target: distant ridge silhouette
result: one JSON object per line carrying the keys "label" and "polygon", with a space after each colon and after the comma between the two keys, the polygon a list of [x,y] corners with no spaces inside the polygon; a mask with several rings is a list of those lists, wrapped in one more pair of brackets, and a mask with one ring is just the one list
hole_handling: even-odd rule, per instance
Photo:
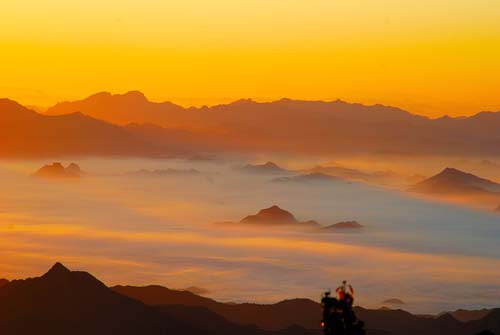
{"label": "distant ridge silhouette", "polygon": [[[136,91],[123,94],[100,93],[78,101],[60,103],[47,110],[47,114],[60,115],[78,111],[96,118],[120,125],[135,123],[135,127],[130,130],[148,140],[172,139],[172,128],[192,133],[183,138],[196,146],[218,150],[254,150],[318,153],[340,152],[434,154],[500,154],[500,133],[500,112],[482,112],[469,117],[432,119],[412,114],[398,108],[381,105],[368,106],[340,101],[306,101],[287,99],[270,102],[259,102],[244,100],[210,107],[186,108],[167,102],[157,103],[147,100],[142,93]],[[151,135],[151,123],[159,126]]]}
{"label": "distant ridge silhouette", "polygon": [[343,180],[341,178],[334,176],[322,173],[315,172],[313,173],[301,174],[288,177],[278,177],[271,180],[273,182],[281,183],[296,182],[300,183],[315,182],[327,182]]}
{"label": "distant ridge silhouette", "polygon": [[245,172],[259,174],[281,174],[289,172],[288,170],[282,168],[275,163],[273,162],[268,161],[268,162],[261,164],[248,164],[238,168],[238,170]]}
{"label": "distant ridge silhouette", "polygon": [[327,230],[357,230],[363,228],[363,225],[362,225],[356,221],[343,221],[325,227],[322,229]]}
{"label": "distant ridge silhouette", "polygon": [[161,103],[150,102],[141,92],[135,91],[120,95],[103,92],[79,101],[61,103],[47,110],[46,116],[39,114],[7,99],[0,99],[0,140],[10,145],[0,147],[0,156],[49,156],[69,154],[107,156],[111,155],[156,157],[177,154],[192,154],[198,152],[281,152],[314,154],[349,153],[436,154],[459,154],[463,155],[500,154],[500,113],[482,112],[470,117],[432,119],[412,114],[397,108],[380,105],[367,106],[339,101],[305,101],[286,99],[263,103],[245,100],[235,103],[210,107],[186,108],[167,102]]}
{"label": "distant ridge silhouette", "polygon": [[257,214],[248,216],[244,218],[240,221],[240,224],[249,225],[279,226],[286,226],[288,225],[305,227],[308,228],[319,227],[318,223],[312,220],[301,222],[296,219],[294,215],[287,211],[282,209],[276,205],[271,206],[271,207],[260,210]]}
{"label": "distant ridge silhouette", "polygon": [[70,163],[65,169],[62,164],[58,162],[55,162],[50,165],[46,165],[41,168],[32,175],[40,178],[77,178],[82,177],[83,173],[79,166],[74,163]]}

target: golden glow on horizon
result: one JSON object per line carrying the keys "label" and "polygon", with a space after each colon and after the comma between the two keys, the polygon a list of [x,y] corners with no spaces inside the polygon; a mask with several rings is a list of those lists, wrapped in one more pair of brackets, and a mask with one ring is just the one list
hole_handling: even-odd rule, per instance
{"label": "golden glow on horizon", "polygon": [[420,1],[400,0],[247,0],[117,1],[6,0],[0,4],[0,49],[1,95],[28,104],[47,106],[61,100],[78,99],[102,90],[120,93],[134,89],[142,90],[150,99],[158,101],[169,100],[186,105],[215,104],[249,96],[261,100],[271,100],[283,97],[331,100],[339,98],[352,102],[377,103],[399,106],[413,112],[436,116],[444,114],[457,115],[470,114],[483,110],[499,110],[500,62],[500,2],[491,0]]}

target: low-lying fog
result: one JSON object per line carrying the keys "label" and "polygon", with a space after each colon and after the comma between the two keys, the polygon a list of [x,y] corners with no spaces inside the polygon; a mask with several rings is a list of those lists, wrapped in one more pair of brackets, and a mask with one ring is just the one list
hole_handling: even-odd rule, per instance
{"label": "low-lying fog", "polygon": [[[11,279],[41,274],[58,260],[71,268],[89,271],[109,285],[120,284],[158,284],[174,288],[197,286],[209,290],[208,296],[224,301],[274,302],[284,298],[307,297],[317,300],[325,289],[334,288],[345,278],[356,288],[356,303],[366,307],[380,307],[387,298],[399,298],[406,302],[401,308],[420,313],[432,313],[458,308],[499,307],[500,297],[500,214],[415,197],[408,193],[373,185],[347,181],[271,182],[273,175],[246,173],[234,167],[242,163],[234,160],[197,161],[163,160],[117,160],[80,159],[75,162],[88,174],[81,179],[64,181],[36,179],[28,176],[48,161],[0,161],[0,277]],[[256,229],[231,229],[213,222],[235,221],[275,204],[293,213],[300,220],[313,219],[324,225],[349,220],[357,220],[365,227],[357,232],[305,232],[287,228],[281,231],[270,230],[263,226]],[[128,173],[143,169],[169,169],[197,169],[200,173],[151,176]],[[300,165],[296,161],[288,167]]]}

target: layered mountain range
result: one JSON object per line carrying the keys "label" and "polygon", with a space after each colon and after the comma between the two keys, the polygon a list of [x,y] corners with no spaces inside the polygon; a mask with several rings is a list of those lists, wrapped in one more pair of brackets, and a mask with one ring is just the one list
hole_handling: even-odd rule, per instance
{"label": "layered mountain range", "polygon": [[500,154],[500,112],[482,112],[470,117],[432,119],[412,114],[397,108],[380,105],[367,106],[339,101],[302,101],[286,99],[263,103],[247,100],[212,107],[186,108],[167,102],[158,103],[149,101],[142,93],[135,91],[120,95],[99,93],[78,101],[60,103],[48,109],[44,116],[7,99],[0,100],[0,135],[7,145],[0,150],[0,155],[43,155],[66,154],[157,156],[202,151],[274,151],[300,153],[390,153],[413,154]]}

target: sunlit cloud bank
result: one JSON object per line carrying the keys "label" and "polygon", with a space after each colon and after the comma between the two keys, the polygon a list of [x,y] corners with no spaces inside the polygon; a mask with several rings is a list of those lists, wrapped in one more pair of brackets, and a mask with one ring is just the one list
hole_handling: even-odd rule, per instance
{"label": "sunlit cloud bank", "polygon": [[[25,172],[36,168],[40,162],[27,163],[23,170],[4,165],[0,177],[4,187],[0,200],[0,277],[15,278],[38,275],[56,261],[61,261],[74,268],[91,272],[109,284],[157,284],[173,287],[199,286],[209,289],[211,297],[225,301],[273,302],[284,298],[305,297],[317,299],[322,290],[333,287],[346,278],[356,286],[359,304],[373,308],[389,297],[397,297],[407,302],[406,308],[416,312],[437,312],[458,307],[496,307],[500,285],[500,248],[496,242],[500,234],[500,219],[493,214],[413,198],[401,193],[355,183],[342,182],[283,185],[269,182],[269,177],[242,175],[231,168],[232,164],[167,161],[113,161],[114,170],[102,173],[100,161],[87,160],[80,165],[93,173],[76,183],[58,183],[30,179]],[[275,203],[293,212],[300,219],[315,219],[324,225],[345,219],[357,219],[366,226],[361,233],[307,233],[290,230],[281,232],[251,229],[227,229],[215,226],[214,221],[237,220]],[[212,178],[134,178],[123,175],[138,168],[192,166],[197,164],[196,168]]]}

